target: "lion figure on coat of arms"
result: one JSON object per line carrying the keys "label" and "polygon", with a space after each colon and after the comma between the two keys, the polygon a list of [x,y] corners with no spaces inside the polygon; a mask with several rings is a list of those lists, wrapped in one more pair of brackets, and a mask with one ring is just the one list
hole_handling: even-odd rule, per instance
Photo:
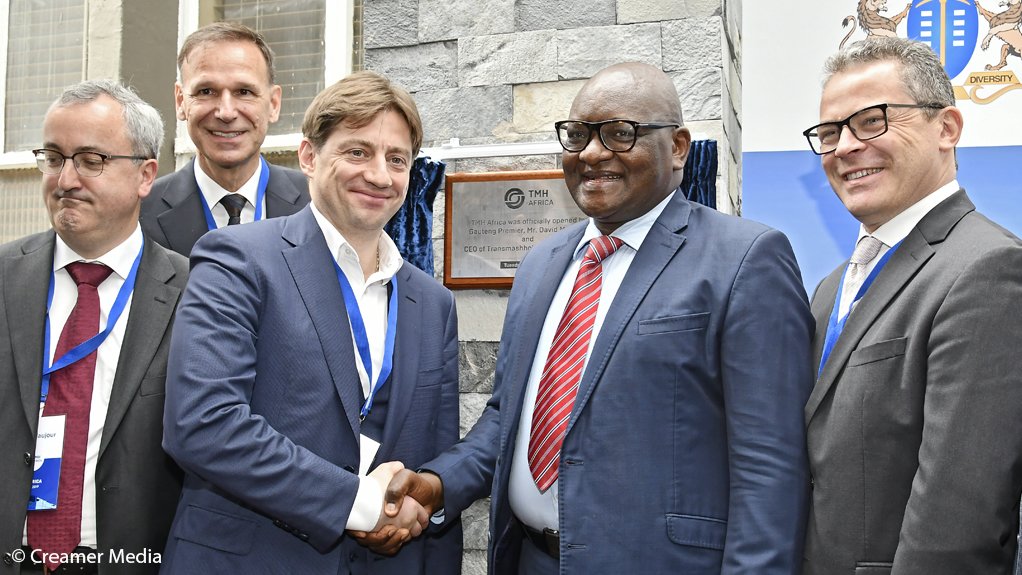
{"label": "lion figure on coat of arms", "polygon": [[852,27],[840,43],[839,48],[843,48],[854,32],[854,28],[856,21],[862,30],[866,32],[868,36],[887,36],[892,37],[896,36],[896,28],[909,12],[912,6],[912,1],[899,13],[891,19],[880,14],[887,11],[887,0],[858,0],[857,15],[849,15],[842,20],[842,27]]}
{"label": "lion figure on coat of arms", "polygon": [[1022,23],[1022,0],[1002,0],[999,6],[1008,6],[1005,11],[997,13],[983,8],[977,0],[975,4],[978,11],[989,22],[990,30],[981,43],[982,50],[987,50],[993,38],[997,37],[1004,42],[1000,51],[1000,61],[994,65],[985,65],[987,71],[1000,70],[1007,65],[1007,60],[1010,55],[1022,56],[1022,33],[1019,28]]}

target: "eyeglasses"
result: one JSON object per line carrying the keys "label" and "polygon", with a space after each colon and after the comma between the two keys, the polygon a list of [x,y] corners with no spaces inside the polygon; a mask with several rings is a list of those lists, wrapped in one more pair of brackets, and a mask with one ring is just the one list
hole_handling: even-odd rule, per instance
{"label": "eyeglasses", "polygon": [[568,152],[581,152],[590,142],[594,133],[598,133],[600,140],[605,148],[614,152],[627,152],[633,148],[638,138],[640,128],[655,129],[672,127],[679,128],[680,124],[670,123],[641,123],[629,120],[617,119],[613,119],[600,122],[590,122],[569,120],[556,122],[555,126],[561,146]]}
{"label": "eyeglasses", "polygon": [[812,149],[817,155],[824,155],[832,152],[837,148],[840,138],[842,127],[847,126],[853,135],[860,141],[866,141],[879,137],[888,131],[888,108],[908,108],[942,110],[945,106],[936,103],[920,104],[892,104],[882,103],[865,108],[856,112],[839,122],[828,122],[816,125],[804,131],[803,135],[807,138]]}
{"label": "eyeglasses", "polygon": [[44,174],[55,175],[61,174],[66,159],[71,159],[78,174],[85,177],[96,177],[102,174],[106,161],[118,159],[145,160],[149,158],[141,156],[113,155],[87,151],[78,152],[70,156],[65,156],[60,152],[49,149],[37,149],[32,151],[35,157],[38,169]]}

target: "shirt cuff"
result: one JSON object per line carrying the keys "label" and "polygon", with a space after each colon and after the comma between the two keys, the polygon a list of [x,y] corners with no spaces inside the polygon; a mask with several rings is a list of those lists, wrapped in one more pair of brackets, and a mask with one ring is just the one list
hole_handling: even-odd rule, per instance
{"label": "shirt cuff", "polygon": [[349,530],[370,532],[374,530],[382,514],[384,494],[376,480],[367,476],[359,476],[359,485],[353,505],[346,524],[346,529]]}

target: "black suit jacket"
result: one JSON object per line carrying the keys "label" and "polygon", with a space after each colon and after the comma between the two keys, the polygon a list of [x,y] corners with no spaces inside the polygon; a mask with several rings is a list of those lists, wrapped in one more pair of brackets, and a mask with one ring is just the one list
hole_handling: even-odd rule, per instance
{"label": "black suit jacket", "polygon": [[[165,383],[172,318],[187,277],[187,260],[146,238],[104,427],[96,473],[98,546],[107,559],[113,550],[137,553],[147,550],[162,554],[181,488],[182,472],[161,449]],[[38,418],[47,288],[51,275],[55,238],[52,230],[0,246],[0,435],[4,442],[0,454],[0,553],[4,553],[0,569],[3,574],[19,572],[9,554],[21,547],[31,483]],[[159,564],[103,564],[103,575],[157,573]]]}
{"label": "black suit jacket", "polygon": [[[173,173],[161,177],[154,182],[150,194],[142,202],[140,217],[143,232],[162,246],[188,257],[194,244],[208,229],[200,198],[200,192],[195,176],[194,159],[187,166]],[[268,218],[290,215],[299,211],[310,202],[306,177],[302,172],[268,163],[270,174],[265,199],[266,214]]]}

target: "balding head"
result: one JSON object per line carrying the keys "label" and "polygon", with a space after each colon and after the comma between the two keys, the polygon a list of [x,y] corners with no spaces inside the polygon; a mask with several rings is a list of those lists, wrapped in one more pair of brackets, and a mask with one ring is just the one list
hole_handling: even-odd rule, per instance
{"label": "balding head", "polygon": [[558,122],[558,138],[565,150],[562,156],[562,166],[568,188],[580,209],[592,218],[600,231],[607,234],[623,224],[647,213],[679,187],[690,143],[690,134],[682,125],[682,113],[677,93],[672,81],[662,70],[646,64],[630,62],[611,66],[600,71],[584,84],[573,102],[568,121]]}
{"label": "balding head", "polygon": [[671,79],[660,69],[645,63],[635,62],[627,62],[609,66],[599,71],[582,86],[573,103],[571,110],[573,119],[577,109],[584,105],[591,106],[596,102],[603,102],[607,107],[629,111],[629,113],[622,112],[618,117],[639,119],[633,112],[644,111],[645,117],[639,121],[672,122],[683,126],[683,117],[677,91]]}

